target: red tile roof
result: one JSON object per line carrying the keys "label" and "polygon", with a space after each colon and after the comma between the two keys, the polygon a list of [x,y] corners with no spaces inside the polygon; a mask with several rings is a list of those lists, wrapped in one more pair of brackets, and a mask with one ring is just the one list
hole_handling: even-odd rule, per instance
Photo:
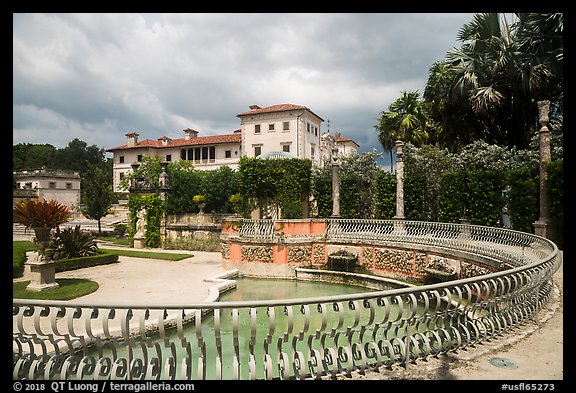
{"label": "red tile roof", "polygon": [[[240,143],[241,139],[241,133],[232,133],[234,134],[215,135],[199,137],[193,137],[189,139],[182,138],[176,139],[171,139],[166,137],[162,137],[156,140],[151,139],[147,139],[140,141],[138,141],[136,146],[129,147],[127,144],[106,149],[107,152],[112,152],[118,150],[146,148],[165,148],[180,147],[202,145],[209,145],[227,143]],[[162,145],[162,139],[168,139],[169,143],[166,145]]]}
{"label": "red tile roof", "polygon": [[250,111],[244,112],[237,114],[237,118],[238,117],[254,114],[260,114],[265,113],[276,112],[296,110],[306,110],[312,113],[322,121],[324,120],[317,115],[308,108],[304,106],[297,105],[291,104],[277,104],[269,107],[252,109]]}
{"label": "red tile roof", "polygon": [[335,139],[337,140],[335,141],[344,143],[348,142],[351,142],[355,144],[359,147],[358,143],[357,143],[353,140],[351,138],[345,137],[339,137]]}

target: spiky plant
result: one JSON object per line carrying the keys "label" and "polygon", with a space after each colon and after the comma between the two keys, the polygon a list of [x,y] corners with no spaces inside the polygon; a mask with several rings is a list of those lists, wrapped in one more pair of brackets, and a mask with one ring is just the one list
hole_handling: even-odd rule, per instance
{"label": "spiky plant", "polygon": [[27,229],[42,228],[52,229],[68,221],[71,216],[71,212],[68,207],[60,203],[55,200],[45,201],[29,200],[29,201],[17,203],[13,210],[13,222],[23,224]]}
{"label": "spiky plant", "polygon": [[68,207],[54,200],[46,201],[29,200],[29,201],[17,203],[13,210],[13,222],[22,224],[28,229],[33,229],[36,235],[34,241],[38,251],[41,260],[45,260],[45,250],[49,243],[51,230],[68,221],[71,216],[71,212]]}
{"label": "spiky plant", "polygon": [[57,229],[46,252],[50,259],[55,260],[59,260],[71,258],[84,257],[98,254],[98,248],[95,237],[91,233],[81,230],[79,225],[77,225],[73,228],[67,228],[63,230]]}

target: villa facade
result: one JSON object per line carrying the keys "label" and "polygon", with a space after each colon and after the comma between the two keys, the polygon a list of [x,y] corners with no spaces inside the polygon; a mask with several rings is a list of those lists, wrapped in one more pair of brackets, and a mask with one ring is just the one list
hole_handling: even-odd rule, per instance
{"label": "villa facade", "polygon": [[222,166],[228,166],[233,169],[237,169],[241,157],[255,157],[276,152],[287,153],[294,157],[310,159],[314,165],[322,165],[324,158],[330,156],[335,148],[341,156],[357,153],[358,145],[353,139],[341,137],[338,132],[334,135],[321,134],[321,124],[324,120],[306,107],[292,104],[281,104],[263,108],[256,105],[249,106],[250,110],[237,115],[240,119],[240,128],[228,134],[219,135],[199,136],[197,131],[189,128],[185,129],[183,138],[172,139],[166,136],[156,139],[139,140],[139,134],[135,132],[126,133],[126,144],[105,150],[113,154],[114,192],[128,192],[118,187],[126,174],[132,171],[132,164],[142,161],[143,157],[160,157],[163,161],[170,162],[182,160],[190,161],[196,169],[203,170],[217,169]]}
{"label": "villa facade", "polygon": [[13,205],[30,200],[46,201],[53,200],[68,207],[73,214],[80,214],[81,177],[79,173],[67,170],[38,169],[36,170],[13,171],[14,186],[13,193]]}

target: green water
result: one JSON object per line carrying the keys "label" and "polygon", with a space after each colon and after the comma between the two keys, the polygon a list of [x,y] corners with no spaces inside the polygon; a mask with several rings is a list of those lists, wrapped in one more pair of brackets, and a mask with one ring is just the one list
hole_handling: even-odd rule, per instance
{"label": "green water", "polygon": [[271,300],[291,299],[350,294],[374,291],[364,287],[321,282],[281,279],[267,279],[246,277],[237,280],[237,284],[236,289],[222,294],[219,301]]}
{"label": "green water", "polygon": [[[201,369],[205,379],[232,379],[236,368],[242,379],[249,378],[250,348],[253,348],[256,378],[261,379],[265,378],[264,360],[269,356],[271,375],[276,378],[281,374],[276,364],[280,355],[292,359],[293,353],[298,352],[304,365],[309,364],[308,347],[316,349],[345,347],[347,343],[346,331],[349,327],[356,331],[353,336],[354,342],[369,341],[369,331],[360,339],[359,326],[372,325],[370,313],[360,300],[355,306],[347,302],[336,304],[326,303],[324,309],[315,304],[307,307],[293,306],[258,307],[251,309],[238,308],[236,317],[231,309],[221,309],[219,314],[210,313],[202,317],[201,338],[196,330],[195,323],[186,324],[180,336],[176,329],[168,331],[168,339],[163,340],[157,335],[143,342],[138,339],[132,340],[132,345],[118,347],[116,356],[128,359],[148,359],[162,355],[161,363],[166,367],[167,361],[176,365],[177,379],[197,379]],[[237,280],[237,288],[221,296],[221,301],[289,299],[349,294],[372,291],[367,288],[320,282],[244,278]],[[381,327],[378,336],[403,333],[394,323],[400,307],[393,305],[386,310],[382,307],[375,307],[374,320],[386,322],[387,328]],[[111,348],[106,345],[101,349],[103,356],[114,358]],[[292,325],[287,316],[292,313]],[[99,356],[95,349],[90,355]],[[214,321],[219,318],[219,325]],[[287,366],[293,367],[292,361]],[[200,356],[203,351],[205,356]]]}

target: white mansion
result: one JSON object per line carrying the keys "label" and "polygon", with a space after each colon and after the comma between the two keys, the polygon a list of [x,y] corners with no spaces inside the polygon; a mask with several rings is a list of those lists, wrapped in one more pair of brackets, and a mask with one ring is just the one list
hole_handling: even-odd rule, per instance
{"label": "white mansion", "polygon": [[321,134],[320,129],[323,119],[306,107],[292,104],[281,104],[262,108],[256,105],[249,106],[250,110],[237,115],[240,119],[241,128],[230,134],[203,136],[198,136],[198,131],[185,128],[183,138],[174,139],[164,136],[157,139],[138,140],[139,134],[135,132],[126,133],[127,143],[121,146],[110,148],[105,151],[113,153],[114,192],[128,192],[119,188],[120,182],[126,173],[132,171],[132,164],[141,161],[143,157],[159,157],[168,162],[182,160],[191,161],[196,169],[206,170],[218,168],[226,165],[236,170],[241,156],[255,157],[281,152],[299,158],[308,158],[316,165],[322,165],[323,158],[331,155],[333,149],[338,149],[339,156],[357,153],[359,145],[351,139],[337,135]]}

